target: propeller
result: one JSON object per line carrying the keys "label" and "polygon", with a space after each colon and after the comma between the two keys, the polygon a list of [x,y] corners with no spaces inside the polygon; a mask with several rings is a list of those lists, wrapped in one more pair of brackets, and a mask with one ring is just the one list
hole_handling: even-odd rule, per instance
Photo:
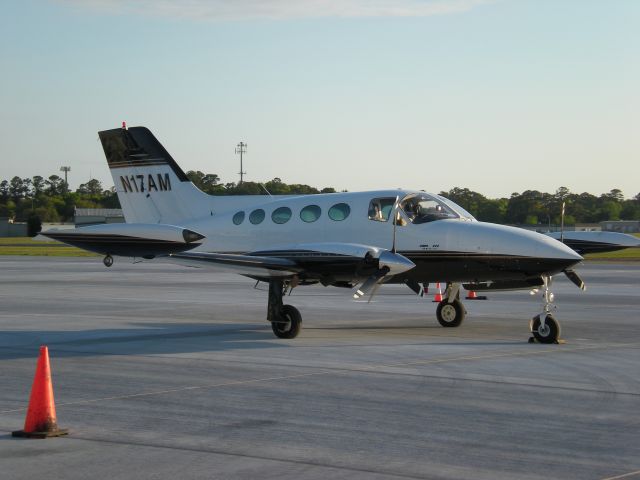
{"label": "propeller", "polygon": [[386,250],[382,250],[378,257],[378,270],[371,275],[358,289],[353,295],[354,299],[358,299],[367,294],[371,294],[369,302],[380,284],[384,282],[385,278],[388,274],[392,276],[410,270],[416,266],[412,261],[400,254]]}
{"label": "propeller", "polygon": [[586,290],[586,286],[584,282],[574,270],[570,269],[565,269],[563,272],[572,283],[573,283],[582,290]]}

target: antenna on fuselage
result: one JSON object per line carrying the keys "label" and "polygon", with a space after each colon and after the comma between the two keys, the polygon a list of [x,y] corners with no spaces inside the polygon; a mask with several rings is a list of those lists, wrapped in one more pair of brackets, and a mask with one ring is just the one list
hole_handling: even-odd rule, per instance
{"label": "antenna on fuselage", "polygon": [[269,196],[273,196],[268,190],[264,184],[262,183],[258,183],[264,190]]}
{"label": "antenna on fuselage", "polygon": [[241,141],[241,142],[237,144],[235,151],[235,153],[240,155],[240,173],[239,171],[240,179],[240,184],[244,183],[243,182],[243,177],[247,172],[243,170],[243,154],[247,152],[246,151],[247,144]]}
{"label": "antenna on fuselage", "polygon": [[563,244],[564,242],[564,230],[565,210],[565,203],[563,200],[562,204],[561,217],[561,231],[560,240]]}

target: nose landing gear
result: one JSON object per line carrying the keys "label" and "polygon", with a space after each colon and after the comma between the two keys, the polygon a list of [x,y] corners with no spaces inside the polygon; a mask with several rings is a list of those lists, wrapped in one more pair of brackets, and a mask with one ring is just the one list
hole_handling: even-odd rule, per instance
{"label": "nose landing gear", "polygon": [[[551,313],[551,310],[556,308],[553,304],[554,296],[550,289],[552,278],[549,276],[543,276],[543,292],[542,296],[544,301],[543,312],[533,317],[530,323],[530,330],[533,335],[529,342],[537,341],[544,344],[559,343],[559,339],[561,331],[560,324]],[[532,294],[536,293],[535,289]]]}

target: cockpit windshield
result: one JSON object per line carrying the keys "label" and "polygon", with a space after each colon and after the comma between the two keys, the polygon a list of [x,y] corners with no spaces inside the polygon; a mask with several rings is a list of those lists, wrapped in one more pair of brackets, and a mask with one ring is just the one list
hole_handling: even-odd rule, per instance
{"label": "cockpit windshield", "polygon": [[450,206],[442,198],[425,193],[409,194],[400,201],[400,208],[408,221],[414,224],[420,224],[445,219],[457,219],[461,216]]}

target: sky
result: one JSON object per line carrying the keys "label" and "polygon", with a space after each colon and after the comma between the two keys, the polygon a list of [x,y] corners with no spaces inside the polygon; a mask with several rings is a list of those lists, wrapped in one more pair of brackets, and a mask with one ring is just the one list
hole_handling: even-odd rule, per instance
{"label": "sky", "polygon": [[241,141],[249,144],[244,158],[245,180],[265,182],[279,176],[284,182],[356,191],[389,188],[410,188],[436,192],[461,186],[495,199],[531,189],[552,193],[561,186],[598,195],[618,187],[628,199],[640,193],[640,1],[633,0],[148,0],[6,0],[0,22],[0,178],[61,175],[60,166],[70,166],[69,181],[72,188],[95,177],[107,188],[113,184],[96,132],[126,124],[148,126],[183,169],[219,174],[223,182],[238,182],[239,163],[234,147]]}

